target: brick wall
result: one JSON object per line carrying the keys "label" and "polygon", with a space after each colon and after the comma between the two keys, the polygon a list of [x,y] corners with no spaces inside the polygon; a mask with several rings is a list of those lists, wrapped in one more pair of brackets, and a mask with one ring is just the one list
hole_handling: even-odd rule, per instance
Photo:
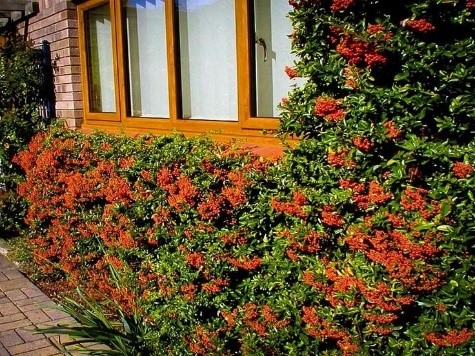
{"label": "brick wall", "polygon": [[42,40],[47,40],[50,44],[51,54],[55,67],[54,76],[56,99],[56,113],[57,117],[65,120],[69,127],[76,128],[81,126],[83,113],[80,72],[80,68],[76,6],[69,0],[36,0],[39,4],[39,13],[35,16],[29,19],[27,25],[20,28],[20,34],[26,32],[27,37],[37,45],[41,45]]}

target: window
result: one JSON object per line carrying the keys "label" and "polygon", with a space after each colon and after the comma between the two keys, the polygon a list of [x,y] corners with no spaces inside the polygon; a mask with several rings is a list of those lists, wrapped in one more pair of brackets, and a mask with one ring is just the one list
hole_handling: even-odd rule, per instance
{"label": "window", "polygon": [[287,14],[291,9],[287,0],[88,0],[78,6],[85,123],[87,127],[96,127],[153,131],[216,132],[225,136],[262,136],[262,129],[273,130],[277,128],[278,104],[290,89],[292,83],[284,71],[285,66],[292,65],[294,58],[291,53],[289,35],[292,29]]}

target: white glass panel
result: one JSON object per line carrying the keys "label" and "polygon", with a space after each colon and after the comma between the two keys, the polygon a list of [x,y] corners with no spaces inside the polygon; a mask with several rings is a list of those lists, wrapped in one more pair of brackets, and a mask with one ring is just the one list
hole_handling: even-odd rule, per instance
{"label": "white glass panel", "polygon": [[237,75],[236,52],[235,7],[235,0],[178,0],[179,22],[182,99],[183,118],[216,120],[237,121]]}
{"label": "white glass panel", "polygon": [[86,22],[88,66],[89,92],[90,112],[116,112],[115,96],[114,73],[112,51],[112,36],[109,5],[104,5],[90,10],[86,14]]}
{"label": "white glass panel", "polygon": [[169,103],[166,40],[165,13],[165,5],[163,0],[128,0],[125,10],[126,24],[128,65],[129,75],[128,81],[129,87],[129,108],[131,116],[142,117],[169,117]]}
{"label": "white glass panel", "polygon": [[291,21],[286,17],[291,8],[287,0],[254,0],[254,7],[255,29],[255,38],[256,42],[255,46],[256,92],[256,106],[257,116],[264,117],[277,117],[279,114],[277,107],[283,97],[286,97],[290,89],[292,82],[284,70],[286,66],[293,66],[295,57],[291,52],[291,46],[289,36],[292,31]]}

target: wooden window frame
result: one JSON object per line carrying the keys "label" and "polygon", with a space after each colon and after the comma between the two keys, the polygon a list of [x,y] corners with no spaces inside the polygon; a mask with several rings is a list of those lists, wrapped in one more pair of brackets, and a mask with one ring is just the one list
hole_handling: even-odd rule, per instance
{"label": "wooden window frame", "polygon": [[[115,132],[138,133],[150,132],[157,133],[168,133],[175,130],[187,134],[209,133],[213,136],[226,138],[239,137],[258,142],[266,141],[275,142],[275,133],[278,127],[278,118],[270,117],[256,117],[251,115],[253,99],[252,94],[253,80],[252,52],[254,43],[253,24],[251,24],[251,12],[252,0],[235,0],[237,84],[238,121],[219,121],[192,119],[182,119],[180,115],[181,111],[179,73],[178,43],[176,6],[174,0],[165,0],[165,7],[169,100],[169,118],[149,118],[133,117],[127,114],[128,93],[126,65],[125,64],[123,18],[121,2],[126,0],[88,0],[78,5],[79,44],[80,50],[81,75],[83,94],[84,126],[85,130],[97,128]],[[86,11],[105,4],[109,4],[111,14],[112,42],[116,107],[116,113],[99,113],[90,111],[89,102],[89,92],[85,22]]]}

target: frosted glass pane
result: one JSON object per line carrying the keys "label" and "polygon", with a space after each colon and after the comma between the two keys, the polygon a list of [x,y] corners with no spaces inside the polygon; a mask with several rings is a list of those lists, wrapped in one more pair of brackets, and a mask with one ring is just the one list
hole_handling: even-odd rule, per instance
{"label": "frosted glass pane", "polygon": [[279,113],[276,107],[280,102],[282,98],[287,96],[292,82],[284,71],[285,66],[292,66],[296,57],[291,53],[291,46],[288,36],[292,31],[291,21],[286,17],[291,8],[287,0],[254,0],[254,6],[255,30],[256,41],[255,48],[255,64],[256,76],[255,80],[256,90],[256,115],[262,117],[278,117]]}
{"label": "frosted glass pane", "polygon": [[86,14],[86,34],[88,62],[89,104],[91,112],[116,112],[115,96],[114,73],[112,51],[112,36],[109,4],[89,10]]}
{"label": "frosted glass pane", "polygon": [[179,23],[182,101],[183,118],[216,120],[237,121],[237,75],[236,52],[235,7],[234,0],[178,0]]}
{"label": "frosted glass pane", "polygon": [[128,67],[129,112],[133,117],[169,117],[169,103],[166,40],[165,13],[165,5],[163,0],[129,0],[125,7]]}

